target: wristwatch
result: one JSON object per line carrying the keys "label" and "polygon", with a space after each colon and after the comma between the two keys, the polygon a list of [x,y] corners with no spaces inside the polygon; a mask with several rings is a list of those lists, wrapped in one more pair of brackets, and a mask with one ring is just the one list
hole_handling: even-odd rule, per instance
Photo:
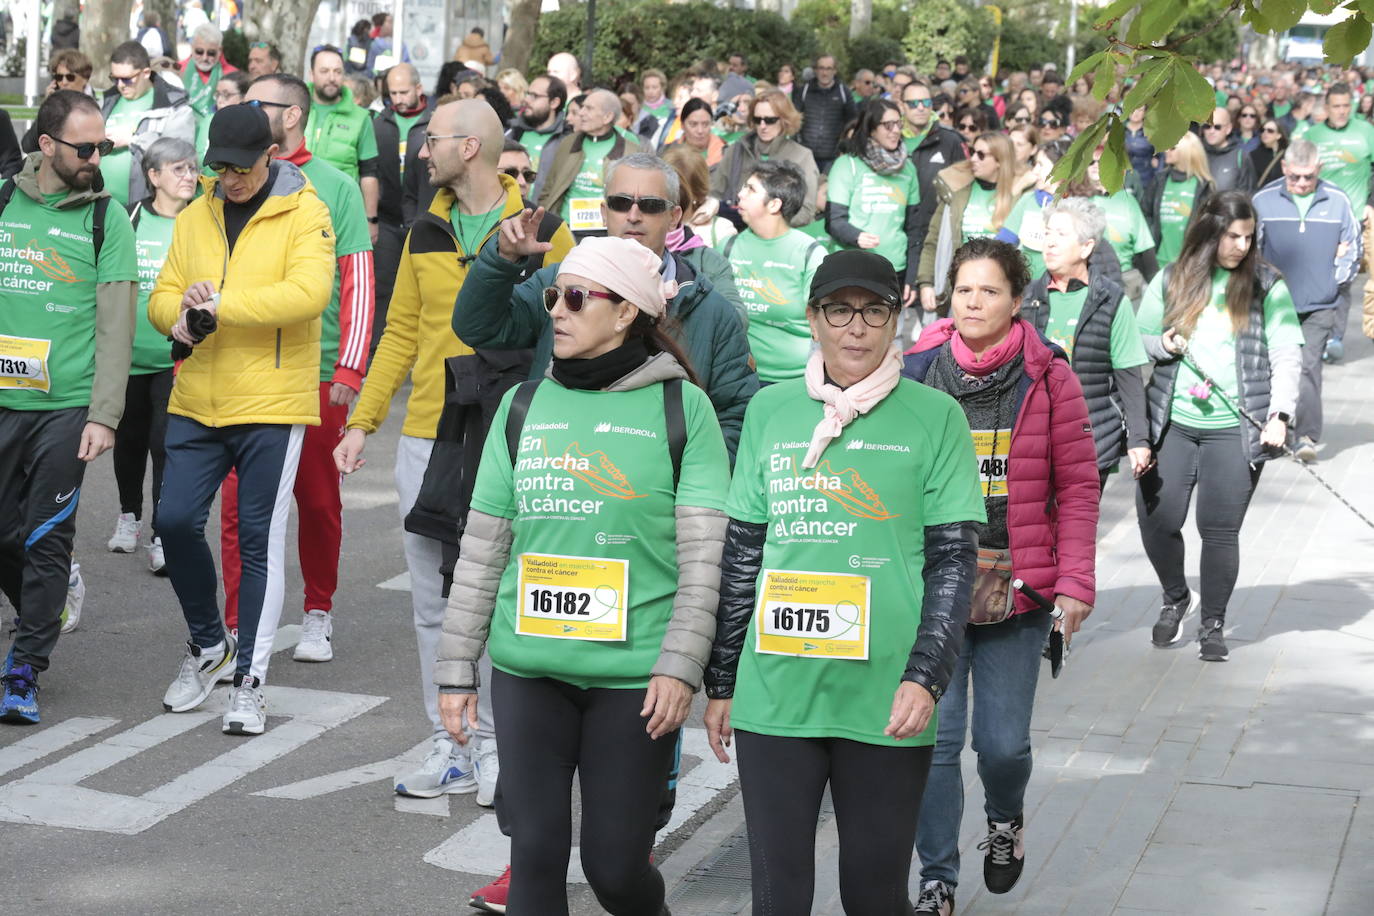
{"label": "wristwatch", "polygon": [[372,224],[378,224],[380,220],[379,216],[373,216],[371,217],[367,217],[367,221]]}
{"label": "wristwatch", "polygon": [[1291,416],[1289,413],[1281,411],[1276,411],[1271,413],[1269,418],[1270,420],[1277,419],[1287,425],[1291,425]]}

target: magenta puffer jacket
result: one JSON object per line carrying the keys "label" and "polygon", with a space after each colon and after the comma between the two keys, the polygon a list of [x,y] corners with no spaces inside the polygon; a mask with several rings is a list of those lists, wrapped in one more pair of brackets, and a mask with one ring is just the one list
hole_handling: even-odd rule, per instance
{"label": "magenta puffer jacket", "polygon": [[[1063,351],[1043,338],[1032,326],[1027,325],[1023,350],[1024,374],[1016,392],[1018,402],[1009,455],[1007,522],[1014,574],[1046,597],[1064,595],[1095,605],[1095,545],[1099,512],[1099,480],[1092,430],[1081,386]],[[915,345],[905,354],[903,375],[923,383],[932,362],[955,332],[953,320],[946,318],[927,327]],[[1024,595],[1016,594],[1016,614],[1033,610],[1036,606]]]}

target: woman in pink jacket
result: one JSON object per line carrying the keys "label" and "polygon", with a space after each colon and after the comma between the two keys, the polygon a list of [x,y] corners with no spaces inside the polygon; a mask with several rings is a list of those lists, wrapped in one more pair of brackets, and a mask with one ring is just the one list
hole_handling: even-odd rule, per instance
{"label": "woman in pink jacket", "polygon": [[984,842],[984,880],[991,893],[1007,893],[1020,877],[1024,861],[1023,801],[1031,770],[1030,720],[1042,649],[1052,623],[1048,614],[1009,586],[1015,576],[1055,602],[1065,615],[1055,625],[1070,639],[1096,600],[1094,563],[1099,489],[1091,427],[1081,387],[1065,355],[1018,315],[1030,276],[1025,260],[1014,245],[979,237],[958,248],[950,268],[951,317],[929,326],[905,357],[904,374],[957,398],[973,432],[988,520],[979,532],[979,569],[970,621],[954,677],[940,705],[936,747],[919,818],[916,846],[923,868],[916,913],[950,914],[959,875],[959,833],[964,797],[960,760],[968,725],[968,685],[972,674],[973,743],[984,788],[988,834]]}

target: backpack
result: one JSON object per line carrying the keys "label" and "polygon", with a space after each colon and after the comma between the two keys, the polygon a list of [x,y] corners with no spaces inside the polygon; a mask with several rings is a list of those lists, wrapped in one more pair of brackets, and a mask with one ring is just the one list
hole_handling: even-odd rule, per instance
{"label": "backpack", "polygon": [[[111,198],[107,196],[99,198],[94,202],[93,209],[92,235],[95,263],[98,264],[105,237],[105,217]],[[0,188],[0,214],[2,214],[12,199],[17,189],[14,179],[10,177]]]}

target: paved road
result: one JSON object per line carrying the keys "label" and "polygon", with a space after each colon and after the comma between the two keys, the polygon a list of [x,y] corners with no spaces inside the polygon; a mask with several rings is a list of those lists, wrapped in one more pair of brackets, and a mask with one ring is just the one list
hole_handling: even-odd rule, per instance
{"label": "paved road", "polygon": [[[505,863],[493,820],[468,797],[398,804],[387,782],[399,756],[425,737],[408,604],[390,469],[398,423],[394,420],[369,443],[370,465],[346,483],[346,531],[334,663],[308,667],[279,654],[272,669],[270,731],[251,741],[219,734],[220,701],[213,697],[203,718],[162,715],[160,696],[177,665],[184,630],[168,584],[145,573],[142,556],[113,556],[103,549],[117,509],[108,458],[92,468],[83,496],[77,548],[89,588],[83,627],[62,641],[42,685],[44,724],[36,729],[0,728],[0,854],[9,867],[0,913],[179,913],[210,898],[217,912],[465,912],[466,893]],[[961,913],[1365,913],[1374,891],[1371,739],[1374,733],[1374,535],[1289,461],[1267,468],[1242,536],[1242,576],[1231,611],[1231,662],[1204,666],[1188,644],[1163,652],[1148,645],[1158,595],[1135,530],[1127,481],[1115,480],[1106,491],[1099,554],[1100,600],[1064,677],[1040,684],[1033,735],[1037,763],[1028,798],[1029,865],[1021,886],[1002,898],[977,889],[980,798],[971,778],[963,839],[969,880],[959,894]],[[677,893],[676,914],[747,912],[747,881],[730,849],[743,824],[730,770],[699,759],[699,733],[691,731],[678,819],[691,822],[665,833],[657,856]],[[1348,363],[1328,370],[1328,441],[1319,470],[1371,514],[1374,490],[1368,483],[1374,366],[1369,342],[1352,336]],[[818,830],[819,883],[814,913],[840,913],[833,869],[833,823]],[[574,913],[600,913],[585,885],[573,884]],[[300,594],[294,561],[288,595]],[[285,621],[299,622],[294,596]]]}

